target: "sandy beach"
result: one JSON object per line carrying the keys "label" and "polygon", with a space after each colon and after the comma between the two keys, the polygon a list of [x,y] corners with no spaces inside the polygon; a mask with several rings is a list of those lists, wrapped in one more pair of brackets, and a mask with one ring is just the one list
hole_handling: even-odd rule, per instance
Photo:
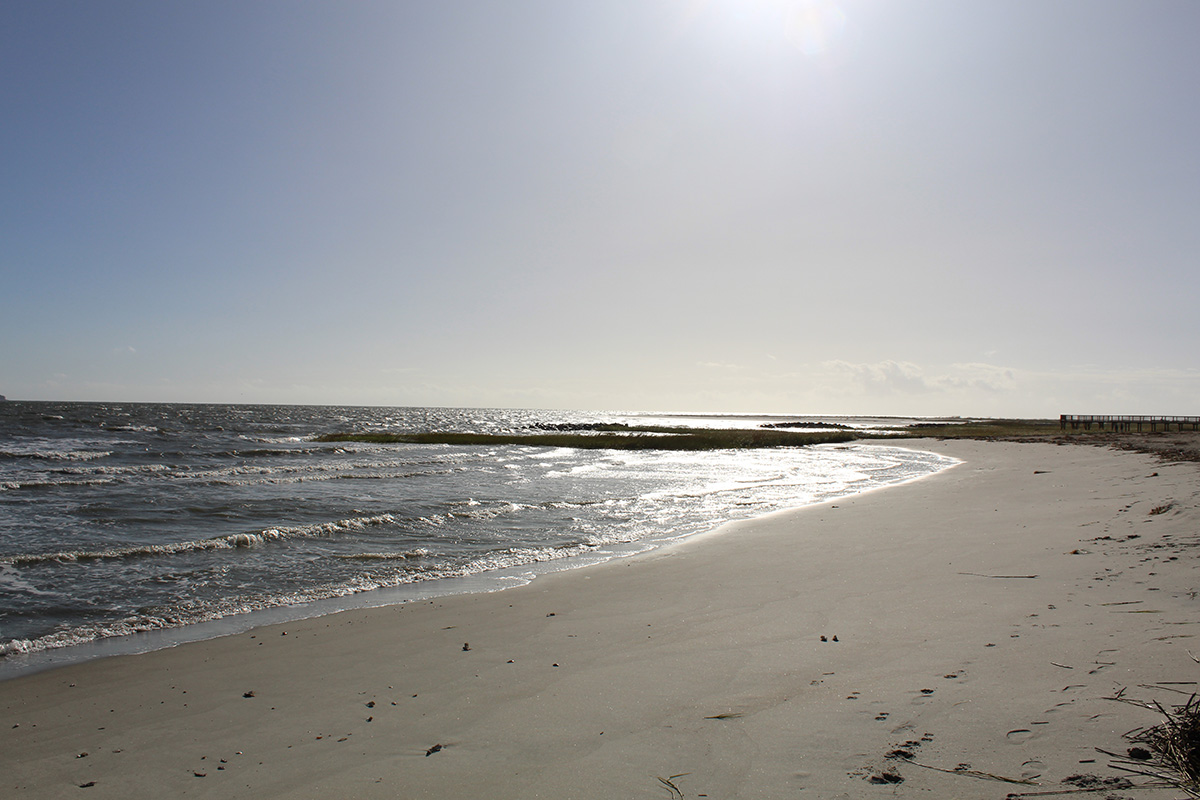
{"label": "sandy beach", "polygon": [[1102,788],[1095,796],[1170,798],[1179,792],[1102,783],[1126,777],[1101,750],[1126,753],[1125,732],[1160,721],[1157,715],[1113,696],[1180,703],[1197,685],[1200,514],[1197,465],[1099,447],[964,441],[922,441],[909,445],[961,458],[962,464],[921,481],[742,523],[645,555],[546,576],[513,590],[332,615],[146,654],[105,659],[0,682],[0,792],[10,797],[565,798],[826,798],[895,797],[978,798]]}

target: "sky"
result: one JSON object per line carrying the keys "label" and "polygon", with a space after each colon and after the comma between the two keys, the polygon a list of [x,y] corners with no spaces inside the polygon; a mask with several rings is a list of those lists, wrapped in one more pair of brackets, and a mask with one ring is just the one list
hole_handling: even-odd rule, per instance
{"label": "sky", "polygon": [[1200,100],[1200,2],[1152,0],[495,0],[313,2],[304,0],[41,0],[0,4],[0,392],[12,399],[513,407],[710,412],[1054,417],[1061,413],[1200,414]]}

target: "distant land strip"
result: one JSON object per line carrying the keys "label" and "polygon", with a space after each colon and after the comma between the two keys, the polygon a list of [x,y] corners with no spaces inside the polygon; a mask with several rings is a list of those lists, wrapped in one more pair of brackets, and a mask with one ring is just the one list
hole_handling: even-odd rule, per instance
{"label": "distant land strip", "polygon": [[681,429],[622,427],[620,433],[603,432],[591,433],[578,432],[515,434],[498,434],[451,432],[393,433],[332,433],[316,438],[318,442],[348,442],[471,445],[518,445],[592,449],[637,450],[677,450],[681,451],[764,448],[848,442],[859,438],[856,434],[844,431],[800,432],[772,430]]}
{"label": "distant land strip", "polygon": [[774,423],[754,429],[726,429],[629,425],[621,423],[539,423],[531,427],[532,433],[402,432],[338,432],[317,437],[316,441],[329,443],[344,442],[473,445],[483,446],[518,445],[594,449],[635,450],[703,450],[790,447],[849,442],[857,440],[896,440],[915,437],[955,438],[1003,438],[1027,436],[1059,435],[1057,420],[965,420],[960,422],[923,423],[891,428],[862,429],[788,430]]}
{"label": "distant land strip", "polygon": [[532,433],[504,433],[498,434],[451,432],[341,432],[322,435],[316,441],[329,443],[344,442],[472,445],[484,446],[516,445],[625,450],[701,450],[791,447],[856,441],[897,442],[913,438],[957,438],[1066,444],[1088,444],[1138,450],[1177,460],[1200,461],[1200,434],[1189,432],[1160,433],[1157,437],[1135,433],[1060,430],[1059,419],[965,419],[932,421],[888,428],[787,431],[778,424],[769,424],[757,429],[723,429],[653,426],[635,426],[619,423],[540,423],[531,427]]}

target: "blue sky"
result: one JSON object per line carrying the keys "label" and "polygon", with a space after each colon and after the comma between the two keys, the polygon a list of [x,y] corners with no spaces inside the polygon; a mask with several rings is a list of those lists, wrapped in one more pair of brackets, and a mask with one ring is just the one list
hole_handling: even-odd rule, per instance
{"label": "blue sky", "polygon": [[663,0],[504,2],[39,2],[0,4],[0,394],[23,399],[332,403],[766,412],[1052,416],[1062,413],[1197,413],[1200,393],[1195,343],[1200,340],[1200,102],[1200,3],[1143,1]]}

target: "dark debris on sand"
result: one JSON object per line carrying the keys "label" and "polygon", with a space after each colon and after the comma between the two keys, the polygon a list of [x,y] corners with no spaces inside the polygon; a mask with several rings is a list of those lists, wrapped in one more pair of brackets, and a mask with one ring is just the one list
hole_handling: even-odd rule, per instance
{"label": "dark debris on sand", "polygon": [[898,784],[903,782],[904,778],[900,774],[893,772],[882,772],[870,776],[867,782],[879,785],[892,784]]}

